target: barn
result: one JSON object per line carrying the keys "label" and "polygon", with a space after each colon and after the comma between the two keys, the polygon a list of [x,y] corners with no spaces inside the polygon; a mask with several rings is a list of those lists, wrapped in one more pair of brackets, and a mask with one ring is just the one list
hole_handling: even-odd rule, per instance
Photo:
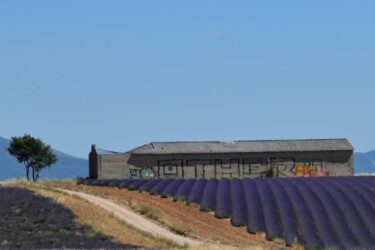
{"label": "barn", "polygon": [[252,178],[259,177],[281,177],[302,176],[306,177],[327,176],[352,176],[354,171],[353,158],[353,148],[347,139],[306,139],[304,140],[249,140],[224,142],[220,141],[188,142],[152,142],[123,153],[114,152],[97,149],[96,145],[92,145],[89,155],[89,170],[90,178],[105,179],[159,178],[241,178],[248,177]]}

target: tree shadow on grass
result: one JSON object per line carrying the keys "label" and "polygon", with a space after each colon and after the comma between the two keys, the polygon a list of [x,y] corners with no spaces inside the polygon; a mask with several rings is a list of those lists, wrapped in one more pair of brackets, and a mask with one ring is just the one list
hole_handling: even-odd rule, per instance
{"label": "tree shadow on grass", "polygon": [[81,225],[75,222],[75,216],[71,210],[53,201],[53,199],[41,196],[27,189],[11,187],[0,187],[0,249],[40,249],[63,248],[86,249],[145,249],[143,247],[127,244],[116,243],[112,237],[95,231],[93,228],[87,225]]}

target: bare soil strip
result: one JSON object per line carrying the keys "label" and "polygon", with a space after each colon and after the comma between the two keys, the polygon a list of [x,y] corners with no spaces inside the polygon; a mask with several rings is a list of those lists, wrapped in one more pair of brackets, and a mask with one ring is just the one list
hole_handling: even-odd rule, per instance
{"label": "bare soil strip", "polygon": [[85,193],[70,190],[62,189],[57,189],[63,192],[80,197],[110,212],[115,216],[122,220],[126,223],[140,230],[160,238],[164,238],[172,240],[182,245],[186,244],[190,246],[207,246],[208,243],[201,241],[181,236],[171,232],[164,228],[146,219],[140,215],[136,213],[127,207],[121,206],[109,200]]}

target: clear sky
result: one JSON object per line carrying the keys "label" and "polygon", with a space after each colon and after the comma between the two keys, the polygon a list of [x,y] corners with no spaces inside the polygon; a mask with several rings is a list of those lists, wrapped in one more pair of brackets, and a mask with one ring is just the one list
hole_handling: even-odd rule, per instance
{"label": "clear sky", "polygon": [[375,1],[202,1],[92,1],[37,1],[0,0],[0,136],[8,138],[27,133],[41,139],[54,148],[75,156],[86,158],[92,143],[99,148],[122,152],[153,141],[173,141],[285,139],[322,138],[348,138],[358,152],[375,150]]}

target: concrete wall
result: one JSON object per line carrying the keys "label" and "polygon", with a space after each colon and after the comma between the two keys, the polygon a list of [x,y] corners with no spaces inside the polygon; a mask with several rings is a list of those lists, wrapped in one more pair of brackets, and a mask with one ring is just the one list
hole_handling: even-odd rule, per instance
{"label": "concrete wall", "polygon": [[[328,152],[300,152],[252,153],[230,154],[185,154],[163,155],[141,155],[119,154],[98,155],[98,179],[108,179],[141,178],[143,169],[152,169],[156,178],[232,178],[237,177],[241,178],[248,177],[252,178],[259,177],[264,177],[268,175],[284,177],[299,176],[349,176],[354,174],[353,155],[353,151],[336,151]],[[91,160],[90,162],[90,177],[91,175]],[[271,169],[275,170],[273,172],[269,171]]]}
{"label": "concrete wall", "polygon": [[[128,154],[105,154],[103,155],[99,155],[98,160],[98,179],[122,179],[127,178],[129,170],[129,166],[127,163],[128,159],[130,155]],[[133,168],[133,166],[130,167]]]}

